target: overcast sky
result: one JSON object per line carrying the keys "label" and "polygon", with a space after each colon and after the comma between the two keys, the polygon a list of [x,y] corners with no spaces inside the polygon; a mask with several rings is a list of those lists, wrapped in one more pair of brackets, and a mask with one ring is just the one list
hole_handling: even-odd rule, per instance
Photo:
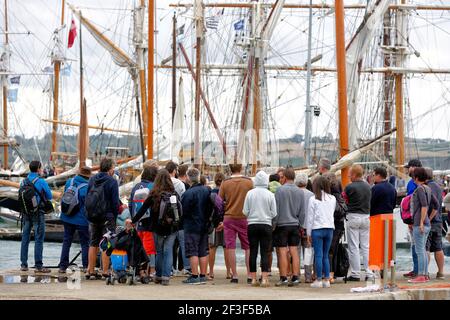
{"label": "overcast sky", "polygon": [[[89,123],[128,130],[136,130],[134,102],[131,98],[132,86],[127,71],[114,65],[108,53],[83,28],[83,52],[85,64],[85,96],[88,102]],[[19,73],[41,73],[44,68],[51,65],[50,54],[54,45],[52,38],[53,31],[60,25],[61,0],[8,0],[9,8],[8,14],[12,57],[10,70]],[[407,129],[407,133],[420,138],[431,137],[450,140],[450,119],[448,115],[450,95],[450,76],[436,75],[415,75],[410,77],[406,93],[409,97],[407,113],[411,112],[413,126]],[[450,68],[450,12],[434,13],[421,11],[411,13],[410,47],[420,52],[420,58],[412,55],[409,62],[412,67]],[[9,105],[10,133],[28,136],[41,136],[50,131],[50,125],[39,120],[51,117],[52,107],[48,90],[50,77],[46,75],[22,75],[17,102]],[[288,137],[296,133],[304,134],[305,73],[289,73],[281,74],[269,72],[268,104],[271,105],[278,138]],[[69,2],[81,8],[84,16],[94,22],[97,27],[128,53],[132,56],[133,52],[129,38],[132,33],[131,20],[131,10],[138,0],[73,0]],[[303,65],[306,59],[307,29],[307,10],[297,11],[288,10],[282,14],[282,19],[274,34],[267,64],[282,64]],[[330,74],[316,74],[313,79],[312,102],[322,107],[322,115],[313,121],[313,135],[336,134],[336,89],[335,76]],[[78,122],[79,98],[79,35],[73,47],[64,51],[72,68],[71,77],[62,77],[62,108],[59,116],[66,121]],[[313,54],[323,53],[324,57],[316,66],[334,67],[334,16],[316,13],[314,19]],[[175,1],[161,0],[157,2],[157,63],[170,55],[171,18],[174,11],[167,5]],[[157,124],[167,136],[170,131],[170,75],[166,70],[157,74],[158,106]],[[229,117],[231,103],[237,94],[227,91],[226,96],[215,99],[213,93],[209,92],[212,108],[219,122],[223,126]],[[239,15],[235,12],[223,19],[222,31],[208,30],[206,39],[208,48],[220,46],[216,41],[233,32],[231,22],[239,20]],[[354,22],[355,26],[349,28],[346,36],[348,41],[363,13],[352,11],[347,14],[346,23]],[[191,25],[192,11],[179,15],[179,24]],[[184,77],[187,100],[191,97],[191,77],[185,73]],[[187,34],[184,43],[193,62],[191,39]],[[67,7],[64,21],[69,26],[72,15]],[[224,53],[219,53],[215,62],[210,56],[205,59],[215,64]],[[67,26],[63,31],[62,39],[65,45],[67,41]],[[63,129],[66,134],[74,134],[76,129]],[[237,82],[236,78],[229,85],[236,90]],[[443,1],[422,1],[422,3],[439,3]],[[2,32],[4,20],[2,7],[1,12]],[[207,10],[206,15],[213,15],[215,11]],[[345,3],[367,3],[354,0]],[[211,82],[211,88],[221,85]],[[370,93],[370,81],[365,92]],[[223,111],[223,104],[230,108]],[[223,80],[222,85],[226,87],[227,81]],[[20,34],[29,31],[33,34]]]}

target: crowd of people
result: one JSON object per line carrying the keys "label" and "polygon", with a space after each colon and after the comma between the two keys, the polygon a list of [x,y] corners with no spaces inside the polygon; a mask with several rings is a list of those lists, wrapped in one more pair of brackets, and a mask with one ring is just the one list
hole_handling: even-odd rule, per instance
{"label": "crowd of people", "polygon": [[[245,256],[247,285],[269,287],[274,250],[280,277],[275,286],[295,287],[301,283],[301,257],[306,249],[313,248],[314,262],[313,273],[305,265],[304,280],[314,288],[329,288],[336,278],[338,246],[345,233],[349,260],[348,281],[368,280],[374,277],[374,270],[383,269],[384,232],[381,227],[386,219],[391,220],[397,203],[397,193],[384,167],[376,167],[371,173],[373,185],[368,184],[361,165],[351,165],[349,172],[350,183],[344,189],[335,174],[330,172],[331,162],[324,158],[318,163],[318,175],[310,179],[303,173],[297,174],[292,167],[282,168],[270,175],[260,169],[253,180],[242,174],[242,164],[229,164],[230,174],[227,178],[223,173],[215,173],[213,189],[198,169],[170,161],[161,169],[155,161],[144,162],[142,173],[132,190],[127,204],[120,202],[118,182],[114,177],[114,162],[107,158],[101,160],[99,173],[93,175],[90,167],[81,167],[77,175],[65,183],[61,217],[64,228],[64,238],[58,272],[64,274],[69,266],[69,255],[75,232],[78,232],[82,254],[82,264],[86,279],[93,280],[110,276],[110,257],[102,249],[100,267],[97,271],[100,242],[108,232],[115,232],[116,226],[121,225],[128,230],[136,230],[148,258],[144,266],[136,271],[143,281],[167,285],[179,269],[186,278],[183,284],[204,284],[215,278],[214,269],[217,247],[223,247],[227,279],[232,283],[240,283],[236,259],[237,237]],[[412,239],[413,270],[405,275],[413,284],[430,281],[428,270],[429,256],[432,251],[438,266],[437,279],[444,279],[444,255],[442,249],[442,188],[434,181],[431,169],[422,167],[421,161],[414,159],[406,166],[412,179],[408,182],[407,191],[411,198],[412,221],[409,227]],[[51,271],[43,266],[42,257],[45,230],[44,213],[40,205],[43,200],[52,200],[52,192],[42,177],[42,164],[33,160],[30,164],[30,173],[21,185],[32,185],[36,194],[37,208],[35,214],[23,214],[23,233],[20,257],[22,271],[28,271],[28,249],[32,226],[35,233],[35,271],[46,273]],[[258,278],[258,255],[261,274]],[[177,268],[176,259],[182,268]]]}

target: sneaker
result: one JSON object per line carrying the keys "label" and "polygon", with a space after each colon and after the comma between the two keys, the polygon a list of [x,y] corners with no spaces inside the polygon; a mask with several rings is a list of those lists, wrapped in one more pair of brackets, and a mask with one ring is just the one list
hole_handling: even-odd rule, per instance
{"label": "sneaker", "polygon": [[442,273],[437,272],[436,279],[441,280],[445,280],[445,275]]}
{"label": "sneaker", "polygon": [[192,275],[191,271],[187,269],[183,269],[181,272],[181,275],[187,276],[191,276]]}
{"label": "sneaker", "polygon": [[29,271],[28,267],[22,267],[21,266],[20,271],[25,272]]}
{"label": "sneaker", "polygon": [[295,279],[294,281],[290,280],[292,281],[289,281],[288,286],[291,287],[298,286],[301,282],[299,281],[301,280],[297,278],[298,279]]}
{"label": "sneaker", "polygon": [[33,271],[36,273],[51,273],[51,270],[47,268],[41,267],[42,268],[37,268]]}
{"label": "sneaker", "polygon": [[199,277],[194,278],[193,276],[189,276],[187,279],[182,281],[182,283],[187,284],[195,285],[200,284],[200,280]]}
{"label": "sneaker", "polygon": [[207,279],[205,275],[204,277],[199,277],[199,280],[200,284],[206,284],[207,283]]}
{"label": "sneaker", "polygon": [[414,278],[408,280],[408,283],[425,283],[429,281],[430,280],[427,280],[426,276],[420,275],[422,276],[418,276]]}
{"label": "sneaker", "polygon": [[251,282],[250,283],[252,287],[258,287],[260,286],[260,282],[259,281],[255,279],[251,279]]}
{"label": "sneaker", "polygon": [[230,281],[230,283],[234,283],[237,284],[238,282],[238,278],[232,278]]}
{"label": "sneaker", "polygon": [[60,274],[65,274],[66,273],[66,269],[59,269],[58,272]]}
{"label": "sneaker", "polygon": [[154,283],[157,284],[161,284],[162,283],[162,279],[160,277],[156,277],[155,275],[154,279]]}
{"label": "sneaker", "polygon": [[166,280],[161,280],[161,285],[166,286],[170,285],[169,284],[169,280],[165,279]]}
{"label": "sneaker", "polygon": [[253,283],[253,279],[251,278],[247,278],[247,284],[252,284]]}
{"label": "sneaker", "polygon": [[310,286],[313,288],[323,288],[323,284],[322,281],[315,280]]}
{"label": "sneaker", "polygon": [[324,288],[330,288],[331,286],[330,281],[328,280],[324,280],[326,281],[322,281],[323,287]]}
{"label": "sneaker", "polygon": [[359,283],[360,279],[360,278],[355,277],[351,276],[349,277],[347,277],[347,281],[358,281]]}
{"label": "sneaker", "polygon": [[403,274],[403,277],[408,278],[412,278],[416,277],[416,273],[415,275],[414,271],[411,271],[405,274]]}
{"label": "sneaker", "polygon": [[274,285],[278,287],[287,286],[289,285],[289,281],[287,279],[285,280],[280,280]]}
{"label": "sneaker", "polygon": [[270,283],[268,279],[262,279],[261,283],[260,284],[261,287],[270,287]]}

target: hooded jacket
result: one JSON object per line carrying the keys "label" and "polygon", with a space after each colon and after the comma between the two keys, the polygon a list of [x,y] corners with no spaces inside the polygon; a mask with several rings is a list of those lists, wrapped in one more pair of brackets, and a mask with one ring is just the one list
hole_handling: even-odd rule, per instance
{"label": "hooded jacket", "polygon": [[94,183],[97,184],[105,183],[104,189],[105,191],[105,199],[108,204],[108,209],[106,215],[105,220],[109,221],[113,220],[115,222],[118,215],[119,203],[119,190],[117,181],[112,177],[105,172],[100,172],[90,178],[87,193],[88,193],[94,185]]}
{"label": "hooded jacket", "polygon": [[261,171],[256,174],[254,181],[255,188],[248,192],[245,198],[243,209],[244,214],[247,218],[248,224],[263,224],[272,225],[272,219],[276,217],[277,213],[275,198],[274,194],[268,190],[269,180],[269,176],[265,172]]}
{"label": "hooded jacket", "polygon": [[73,184],[76,188],[82,184],[87,184],[78,189],[78,197],[80,209],[77,213],[70,217],[62,213],[60,217],[63,222],[83,226],[88,226],[89,223],[86,217],[85,202],[88,186],[87,187],[88,179],[82,176],[78,175],[73,178],[73,179],[69,179],[66,183],[64,191],[67,191],[71,184],[73,180]]}

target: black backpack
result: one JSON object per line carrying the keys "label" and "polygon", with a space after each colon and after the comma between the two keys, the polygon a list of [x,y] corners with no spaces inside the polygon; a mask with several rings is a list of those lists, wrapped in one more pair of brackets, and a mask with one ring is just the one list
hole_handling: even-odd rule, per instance
{"label": "black backpack", "polygon": [[87,218],[89,222],[96,223],[101,223],[105,221],[108,208],[108,204],[105,198],[105,187],[106,181],[100,183],[95,182],[91,188],[88,192],[86,196],[85,202]]}
{"label": "black backpack", "polygon": [[[172,233],[178,230],[180,226],[181,222],[182,212],[182,206],[180,201],[175,193],[163,192],[161,195],[160,203],[159,212],[157,223],[160,228],[167,232]],[[172,205],[170,198],[175,196],[176,200],[176,206]]]}
{"label": "black backpack", "polygon": [[336,207],[334,213],[334,220],[337,221],[341,222],[345,220],[348,209],[346,204],[345,201],[341,195],[336,194],[335,196],[336,200]]}
{"label": "black backpack", "polygon": [[35,182],[38,181],[39,177],[34,178],[31,182],[27,177],[23,182],[19,189],[18,193],[18,197],[20,209],[20,213],[31,216],[37,214],[39,211],[40,206],[40,202],[37,198],[38,192],[35,186]]}
{"label": "black backpack", "polygon": [[336,264],[334,274],[335,277],[344,277],[345,284],[347,281],[347,275],[349,267],[349,260],[348,253],[342,242],[343,241],[339,241],[335,254],[336,256]]}

